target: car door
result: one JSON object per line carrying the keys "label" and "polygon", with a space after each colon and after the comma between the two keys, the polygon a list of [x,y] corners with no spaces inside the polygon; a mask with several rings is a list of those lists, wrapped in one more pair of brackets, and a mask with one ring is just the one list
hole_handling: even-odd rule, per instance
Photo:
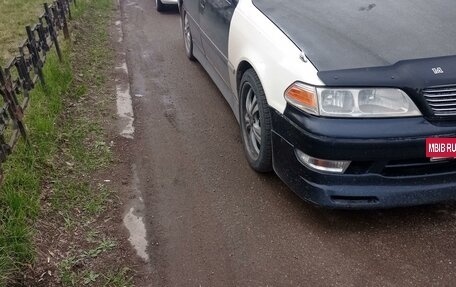
{"label": "car door", "polygon": [[229,86],[228,49],[228,43],[230,23],[238,0],[199,0],[200,6],[200,16],[201,38],[203,48],[207,59],[217,72],[227,86]]}
{"label": "car door", "polygon": [[189,19],[190,29],[192,33],[192,40],[194,47],[195,48],[201,51],[201,53],[204,53],[201,40],[201,32],[199,23],[200,21],[200,0],[184,0],[183,3],[184,10],[186,11]]}

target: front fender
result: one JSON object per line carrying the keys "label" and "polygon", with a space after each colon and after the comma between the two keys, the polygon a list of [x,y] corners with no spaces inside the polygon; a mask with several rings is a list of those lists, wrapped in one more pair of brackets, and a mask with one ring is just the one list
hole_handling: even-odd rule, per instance
{"label": "front fender", "polygon": [[228,56],[230,64],[234,69],[230,74],[231,85],[235,94],[238,95],[237,79],[236,76],[242,62],[247,62],[251,65],[258,75],[261,81],[269,105],[283,114],[286,106],[286,102],[283,96],[286,89],[294,82],[299,81],[315,85],[324,85],[322,81],[318,78],[317,71],[310,61],[304,61],[300,59],[302,52],[282,31],[254,6],[251,0],[241,0],[238,5],[235,11],[231,22],[228,49]]}

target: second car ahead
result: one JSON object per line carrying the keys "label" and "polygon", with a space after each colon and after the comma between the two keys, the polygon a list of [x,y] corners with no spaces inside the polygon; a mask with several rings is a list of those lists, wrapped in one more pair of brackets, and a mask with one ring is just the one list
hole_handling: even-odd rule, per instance
{"label": "second car ahead", "polygon": [[162,12],[166,10],[170,6],[174,6],[178,5],[178,0],[155,0],[156,8],[157,11]]}

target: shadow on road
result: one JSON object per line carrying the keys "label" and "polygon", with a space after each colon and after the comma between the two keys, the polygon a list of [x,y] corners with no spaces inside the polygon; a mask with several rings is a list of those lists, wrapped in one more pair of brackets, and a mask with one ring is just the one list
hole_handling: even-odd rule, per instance
{"label": "shadow on road", "polygon": [[456,202],[444,203],[439,204],[378,210],[327,210],[320,208],[314,207],[307,203],[307,208],[312,209],[311,212],[315,217],[315,221],[322,226],[333,231],[361,232],[364,231],[380,231],[390,229],[419,229],[427,227],[431,229],[441,225],[452,225],[456,224]]}
{"label": "shadow on road", "polygon": [[456,224],[456,202],[452,202],[421,206],[374,210],[333,210],[318,207],[301,199],[273,174],[267,175],[257,175],[274,187],[273,190],[278,191],[284,200],[280,204],[284,205],[280,208],[290,209],[290,205],[284,203],[290,203],[294,211],[302,217],[302,223],[306,225],[314,225],[318,229],[323,228],[330,232],[344,231],[348,232],[379,231],[393,228],[412,229],[427,227],[435,227],[439,225],[452,225]]}

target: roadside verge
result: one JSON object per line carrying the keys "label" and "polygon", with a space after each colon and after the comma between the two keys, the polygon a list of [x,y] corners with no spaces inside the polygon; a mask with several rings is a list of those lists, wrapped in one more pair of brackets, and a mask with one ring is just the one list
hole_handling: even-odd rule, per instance
{"label": "roadside verge", "polygon": [[122,170],[122,162],[115,151],[122,149],[123,141],[117,133],[117,123],[115,71],[115,54],[111,37],[116,7],[112,0],[79,0],[72,24],[71,42],[64,46],[64,64],[59,64],[56,57],[50,57],[44,71],[47,83],[47,88],[38,88],[31,96],[30,108],[26,115],[31,144],[31,148],[26,148],[25,144],[19,144],[15,153],[5,165],[5,181],[0,194],[1,223],[0,230],[0,285],[41,286],[132,286],[135,274],[134,269],[140,264],[127,240],[127,235],[122,225],[122,203],[130,175]]}

